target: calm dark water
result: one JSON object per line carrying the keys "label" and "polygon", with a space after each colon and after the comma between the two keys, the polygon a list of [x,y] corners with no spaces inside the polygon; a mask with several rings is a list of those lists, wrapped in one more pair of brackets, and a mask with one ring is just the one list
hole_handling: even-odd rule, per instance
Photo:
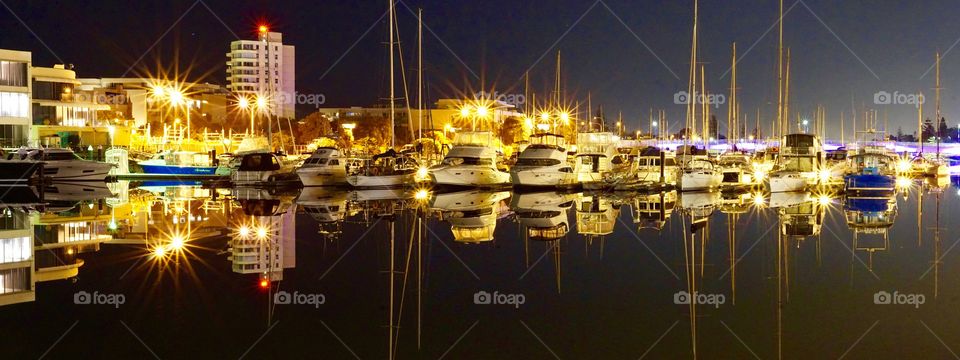
{"label": "calm dark water", "polygon": [[[43,209],[30,209],[28,196],[15,191],[5,196],[0,298],[1,358],[311,358],[351,359],[408,358],[650,359],[901,358],[948,359],[960,352],[960,262],[957,188],[946,183],[939,187],[917,183],[892,198],[860,199],[803,194],[724,197],[708,194],[656,195],[457,192],[416,199],[412,192],[350,192],[346,190],[270,191],[156,186],[145,188],[111,186],[116,195],[65,188]],[[684,304],[685,294],[698,294],[701,305]]]}

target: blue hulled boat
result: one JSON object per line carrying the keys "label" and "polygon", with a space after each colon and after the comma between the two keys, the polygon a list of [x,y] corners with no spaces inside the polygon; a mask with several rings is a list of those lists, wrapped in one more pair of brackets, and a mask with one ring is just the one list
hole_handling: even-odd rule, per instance
{"label": "blue hulled boat", "polygon": [[855,169],[854,173],[846,175],[845,180],[845,188],[847,192],[878,192],[883,193],[894,192],[896,187],[896,179],[893,173],[892,166],[894,159],[889,155],[883,153],[873,152],[864,152],[851,157]]}
{"label": "blue hulled boat", "polygon": [[217,168],[216,166],[210,166],[209,154],[184,151],[165,151],[155,154],[152,158],[148,160],[137,162],[142,168],[144,173],[151,174],[192,175],[215,175]]}

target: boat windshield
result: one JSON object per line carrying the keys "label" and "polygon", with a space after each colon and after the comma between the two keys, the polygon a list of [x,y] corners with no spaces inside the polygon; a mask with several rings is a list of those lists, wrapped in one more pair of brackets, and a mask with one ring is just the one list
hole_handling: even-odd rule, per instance
{"label": "boat windshield", "polygon": [[531,158],[530,158],[519,158],[517,161],[516,166],[550,166],[557,165],[561,163],[561,161],[556,159]]}
{"label": "boat windshield", "polygon": [[443,165],[453,166],[464,165],[493,165],[492,159],[488,159],[473,157],[446,157],[442,162]]}
{"label": "boat windshield", "polygon": [[65,152],[51,152],[47,153],[43,156],[44,160],[49,161],[77,160],[83,160],[79,156],[72,152],[63,151]]}

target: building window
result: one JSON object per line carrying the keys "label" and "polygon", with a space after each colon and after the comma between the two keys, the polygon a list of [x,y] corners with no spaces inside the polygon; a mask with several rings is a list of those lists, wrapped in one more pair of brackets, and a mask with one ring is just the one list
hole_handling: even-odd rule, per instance
{"label": "building window", "polygon": [[0,61],[0,85],[7,86],[18,86],[25,87],[28,85],[27,64],[18,62]]}
{"label": "building window", "polygon": [[33,81],[33,99],[63,101],[69,101],[69,98],[74,89],[74,85],[68,83],[41,81]]}
{"label": "building window", "polygon": [[30,97],[24,93],[20,93],[0,92],[0,116],[11,117],[29,117],[30,107]]}

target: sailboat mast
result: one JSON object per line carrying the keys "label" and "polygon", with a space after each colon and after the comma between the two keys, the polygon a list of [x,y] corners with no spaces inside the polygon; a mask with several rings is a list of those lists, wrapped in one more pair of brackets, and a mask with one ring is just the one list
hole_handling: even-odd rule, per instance
{"label": "sailboat mast", "polygon": [[705,87],[705,66],[701,65],[701,69],[700,73],[701,77],[701,84],[700,82],[702,101],[701,99],[702,115],[702,122],[701,120],[703,134],[702,138],[705,148],[709,147],[709,136],[711,130],[709,124],[709,105],[707,99],[707,95]]}
{"label": "sailboat mast", "polygon": [[[789,129],[790,125],[789,114],[789,94],[790,72],[790,48],[787,48],[785,67],[785,78],[783,88],[783,114],[787,127],[784,128],[784,130]],[[798,125],[799,128],[799,122]]]}
{"label": "sailboat mast", "polygon": [[694,0],[694,13],[692,39],[691,50],[689,76],[688,81],[687,108],[685,124],[686,132],[684,135],[684,145],[688,144],[691,137],[696,133],[695,129],[696,103],[696,94],[697,88],[696,84],[697,72],[696,67],[697,63],[698,19],[698,0]]}
{"label": "sailboat mast", "polygon": [[559,49],[557,52],[556,64],[555,85],[554,106],[558,108],[560,107],[561,93],[561,53]]}
{"label": "sailboat mast", "polygon": [[941,137],[942,137],[940,124],[941,120],[941,99],[940,94],[941,90],[940,75],[940,54],[941,53],[937,52],[936,57],[936,87],[935,91],[936,107],[936,118],[934,126],[936,126],[937,146],[937,156],[939,157],[940,153],[940,149]]}
{"label": "sailboat mast", "polygon": [[777,122],[781,132],[784,127],[784,113],[783,100],[784,96],[783,81],[783,0],[779,0],[779,7],[778,30],[779,31],[778,50],[778,107]]}
{"label": "sailboat mast", "polygon": [[[919,156],[923,156],[923,146],[922,141],[923,143],[922,128],[922,121],[923,101],[918,101],[918,118],[917,137],[916,137],[918,149]],[[923,99],[922,91],[920,93],[919,99]]]}
{"label": "sailboat mast", "polygon": [[422,51],[422,44],[423,40],[422,33],[423,24],[422,19],[422,9],[418,9],[418,141],[423,138],[423,94],[422,90],[423,76]]}
{"label": "sailboat mast", "polygon": [[393,0],[389,1],[389,63],[390,71],[389,88],[390,118],[390,147],[395,148],[395,136],[394,132],[395,120],[395,106],[394,59],[394,35],[395,31],[394,26],[394,17],[395,17]]}
{"label": "sailboat mast", "polygon": [[731,139],[736,137],[737,121],[736,117],[738,111],[736,104],[736,45],[735,41],[732,45],[732,57],[730,98],[728,102],[728,113],[727,136],[727,142],[730,143]]}

